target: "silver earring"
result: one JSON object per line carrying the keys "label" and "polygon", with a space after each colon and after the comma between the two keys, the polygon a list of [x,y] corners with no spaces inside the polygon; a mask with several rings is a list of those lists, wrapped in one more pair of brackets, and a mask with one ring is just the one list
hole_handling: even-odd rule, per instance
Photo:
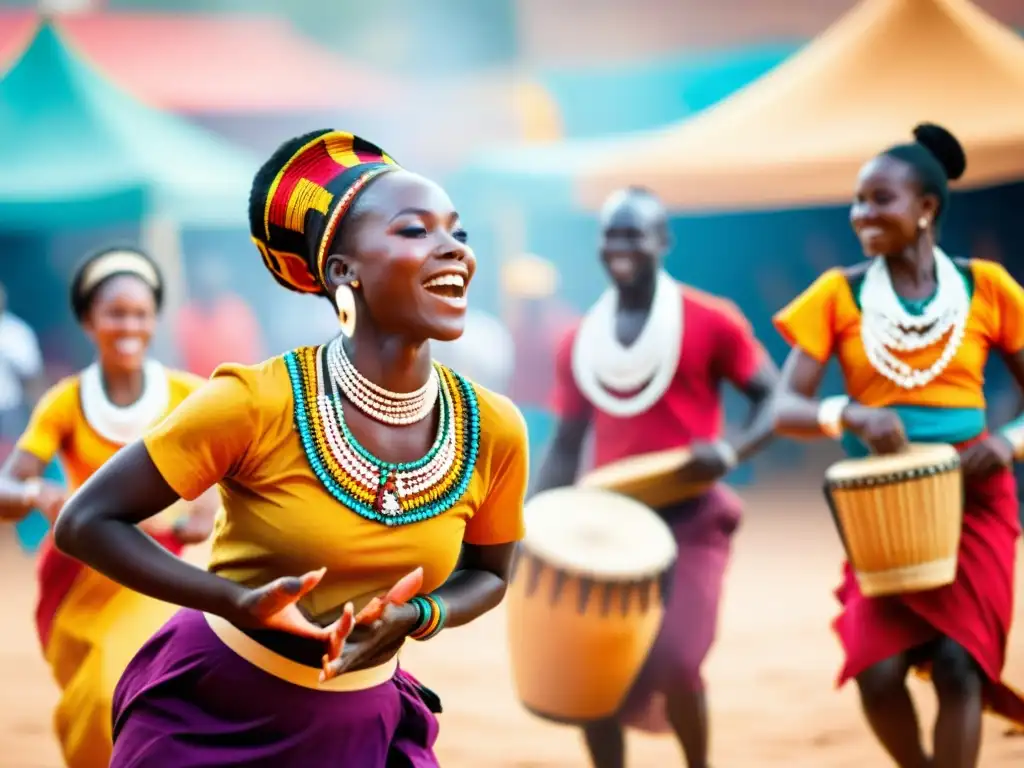
{"label": "silver earring", "polygon": [[[356,324],[356,307],[353,288],[346,285],[339,286],[335,294],[335,301],[342,333],[347,337],[351,338],[355,332]],[[352,286],[358,287],[358,282],[354,281]]]}
{"label": "silver earring", "polygon": [[919,228],[922,230],[927,230],[930,224],[929,220],[926,216],[922,216],[918,222]]}

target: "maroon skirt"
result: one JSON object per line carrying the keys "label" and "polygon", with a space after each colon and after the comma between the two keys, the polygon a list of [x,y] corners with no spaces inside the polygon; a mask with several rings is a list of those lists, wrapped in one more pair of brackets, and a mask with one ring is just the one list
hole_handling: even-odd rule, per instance
{"label": "maroon skirt", "polygon": [[680,690],[699,690],[703,689],[702,666],[716,636],[722,585],[731,550],[732,536],[739,526],[741,515],[741,501],[726,485],[718,484],[708,493],[661,513],[673,532],[678,548],[678,558],[668,578],[668,597],[662,626],[643,668],[626,701],[618,719],[625,725],[648,732],[663,733],[671,729],[666,710],[666,694]]}

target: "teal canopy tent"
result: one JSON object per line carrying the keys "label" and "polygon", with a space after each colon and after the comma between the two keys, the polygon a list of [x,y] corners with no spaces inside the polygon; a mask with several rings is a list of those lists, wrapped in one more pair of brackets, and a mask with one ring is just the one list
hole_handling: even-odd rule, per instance
{"label": "teal canopy tent", "polygon": [[135,221],[155,211],[184,225],[203,226],[245,223],[247,193],[256,164],[249,156],[218,138],[171,115],[146,106],[112,84],[68,46],[52,22],[44,21],[29,45],[0,81],[0,230],[56,230]]}

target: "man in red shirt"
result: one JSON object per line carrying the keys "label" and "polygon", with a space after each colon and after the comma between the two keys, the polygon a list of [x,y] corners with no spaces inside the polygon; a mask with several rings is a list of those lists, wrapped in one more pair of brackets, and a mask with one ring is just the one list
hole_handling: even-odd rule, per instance
{"label": "man in red shirt", "polygon": [[[560,422],[537,477],[536,491],[573,484],[578,473],[585,434],[593,429],[595,467],[642,453],[682,447],[691,449],[694,459],[683,471],[692,480],[717,480],[767,441],[772,431],[766,403],[779,373],[735,305],[675,281],[661,267],[669,245],[666,213],[658,198],[644,189],[632,188],[613,194],[603,209],[601,258],[613,284],[563,342],[557,353],[554,407]],[[614,719],[585,726],[586,741],[594,768],[625,768],[624,725],[656,732],[675,731],[690,768],[707,768],[708,721],[701,667],[715,636],[721,587],[733,535],[741,517],[739,499],[720,482],[707,493],[668,509],[658,510],[673,531],[680,552],[670,579],[665,617],[661,631],[621,713]],[[746,394],[755,407],[747,431],[734,447],[723,440],[722,382],[728,381]]]}

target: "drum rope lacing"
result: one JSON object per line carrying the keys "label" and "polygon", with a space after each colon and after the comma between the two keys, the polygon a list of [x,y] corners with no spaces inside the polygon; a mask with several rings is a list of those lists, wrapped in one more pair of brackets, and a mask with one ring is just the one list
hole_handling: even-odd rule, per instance
{"label": "drum rope lacing", "polygon": [[960,466],[960,457],[956,456],[931,466],[910,468],[894,471],[879,475],[867,476],[826,481],[826,490],[841,490],[867,488],[888,485],[935,476],[957,470]]}
{"label": "drum rope lacing", "polygon": [[655,292],[649,314],[640,335],[632,344],[625,346],[618,340],[616,332],[616,317],[618,302],[618,289],[608,288],[584,317],[579,327],[572,352],[572,369],[575,381],[581,392],[594,406],[613,416],[630,417],[648,410],[665,394],[676,373],[681,355],[684,322],[681,286],[661,269],[656,278]]}
{"label": "drum rope lacing", "polygon": [[[936,294],[920,315],[911,314],[903,305],[895,291],[885,259],[876,257],[866,271],[861,293],[862,305],[861,338],[868,360],[876,371],[905,390],[924,387],[942,373],[953,359],[964,339],[970,304],[967,288],[955,264],[940,248],[934,247],[937,288]],[[911,352],[931,347],[948,335],[947,341],[939,357],[926,369],[916,369],[897,357],[892,351]]]}

